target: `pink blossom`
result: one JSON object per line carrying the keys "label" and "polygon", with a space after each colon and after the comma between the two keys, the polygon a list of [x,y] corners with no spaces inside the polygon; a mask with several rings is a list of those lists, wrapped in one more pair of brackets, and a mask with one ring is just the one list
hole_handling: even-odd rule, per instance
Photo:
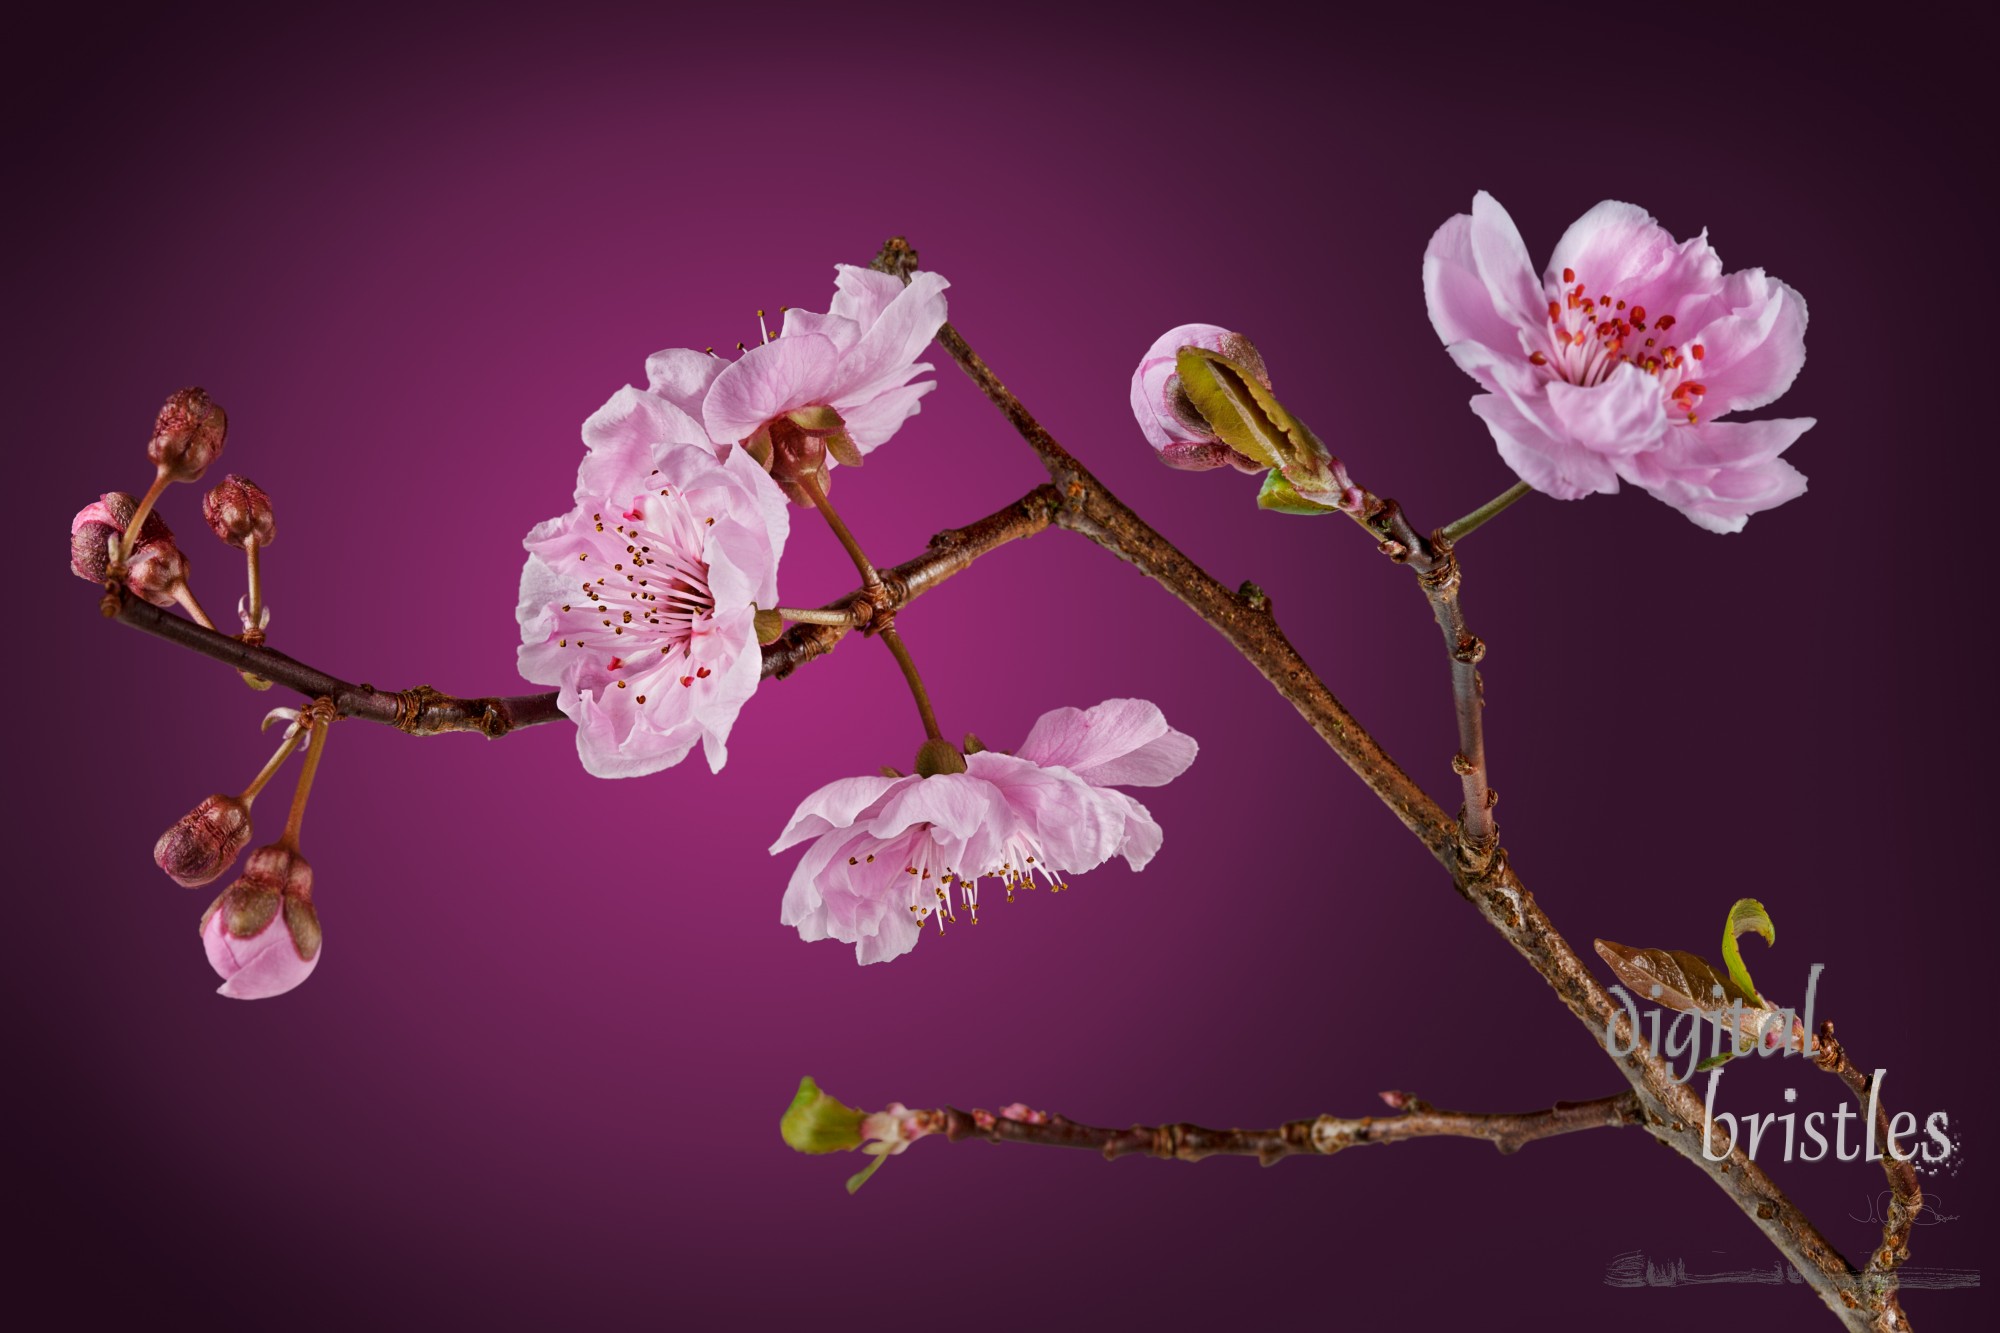
{"label": "pink blossom", "polygon": [[1138,364],[1131,381],[1131,405],[1142,432],[1165,464],[1184,470],[1206,470],[1228,465],[1252,474],[1264,471],[1267,465],[1240,454],[1215,435],[1180,388],[1176,359],[1181,348],[1195,346],[1224,355],[1251,372],[1267,390],[1272,384],[1259,352],[1243,335],[1217,326],[1197,323],[1179,326],[1158,337]]}
{"label": "pink blossom", "polygon": [[1162,831],[1143,805],[1109,785],[1159,786],[1182,773],[1197,753],[1194,740],[1168,726],[1158,707],[1146,701],[1119,699],[1085,710],[1064,708],[1042,716],[1015,755],[980,750],[965,756],[967,772],[927,777],[858,777],[833,782],[804,800],[771,852],[812,839],[786,890],[780,918],[808,941],[831,938],[855,944],[859,963],[885,961],[913,949],[926,919],[955,920],[953,892],[975,922],[980,881],[997,879],[1010,900],[1018,888],[1067,889],[1065,877],[1093,869],[1116,854],[1140,870],[1161,847]]}
{"label": "pink blossom", "polygon": [[916,361],[946,319],[945,279],[935,273],[917,272],[907,286],[893,276],[843,264],[837,267],[836,290],[828,313],[788,309],[779,336],[750,349],[715,375],[700,408],[709,433],[718,441],[746,441],[788,413],[811,407],[831,407],[839,414],[845,434],[863,454],[887,441],[907,418],[919,411],[919,398],[936,386],[934,381],[910,382],[931,366]]}
{"label": "pink blossom", "polygon": [[760,466],[736,445],[715,445],[684,405],[686,384],[673,377],[689,363],[660,367],[664,353],[649,361],[649,389],[623,389],[583,425],[588,452],[580,466],[573,510],[530,531],[517,612],[522,638],[517,665],[526,680],[559,687],[559,708],[576,723],[579,754],[587,771],[601,777],[639,776],[679,763],[698,742],[715,771],[726,761],[726,741],[739,711],[759,685],[762,661],[754,623],[756,608],[777,604],[776,575],[790,522],[784,498]]}
{"label": "pink blossom", "polygon": [[312,870],[305,858],[281,843],[260,848],[250,856],[242,876],[219,896],[201,920],[201,934],[209,963],[224,982],[217,993],[236,999],[264,999],[296,988],[315,969],[321,953],[321,928],[312,900]]}
{"label": "pink blossom", "polygon": [[1714,532],[1739,532],[1749,516],[1803,494],[1806,478],[1778,456],[1815,422],[1809,418],[1724,421],[1725,414],[1762,408],[1783,394],[1803,366],[1807,306],[1796,291],[1757,268],[1725,274],[1705,235],[1679,243],[1639,207],[1614,201],[1600,202],[1567,230],[1538,282],[1513,220],[1491,195],[1480,192],[1470,214],[1455,216],[1436,232],[1425,255],[1424,284],[1431,320],[1455,362],[1488,391],[1471,400],[1509,466],[1534,488],[1562,500],[1616,491],[1622,477]]}

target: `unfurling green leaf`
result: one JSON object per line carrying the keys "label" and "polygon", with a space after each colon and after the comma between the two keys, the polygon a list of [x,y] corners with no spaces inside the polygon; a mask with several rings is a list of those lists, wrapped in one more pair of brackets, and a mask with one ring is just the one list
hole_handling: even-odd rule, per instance
{"label": "unfurling green leaf", "polygon": [[822,1154],[857,1148],[862,1141],[861,1126],[865,1115],[823,1092],[809,1075],[802,1079],[793,1101],[781,1120],[781,1134],[788,1145],[801,1153]]}
{"label": "unfurling green leaf", "polygon": [[851,1195],[857,1192],[887,1159],[887,1153],[875,1156],[868,1166],[848,1179],[846,1183],[846,1190]]}
{"label": "unfurling green leaf", "polygon": [[1743,898],[1733,905],[1727,918],[1722,944],[1723,953],[1730,978],[1746,993],[1760,1004],[1764,1003],[1754,986],[1748,970],[1742,960],[1737,940],[1744,933],[1754,931],[1765,939],[1767,945],[1775,945],[1775,926],[1763,905],[1755,899]]}

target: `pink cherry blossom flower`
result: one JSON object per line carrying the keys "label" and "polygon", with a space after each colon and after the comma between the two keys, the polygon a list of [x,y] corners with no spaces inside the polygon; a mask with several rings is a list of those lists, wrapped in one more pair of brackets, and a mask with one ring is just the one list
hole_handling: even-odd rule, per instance
{"label": "pink cherry blossom flower", "polygon": [[761,680],[761,654],[754,623],[755,609],[777,605],[776,574],[789,526],[785,500],[764,470],[737,446],[714,444],[677,397],[686,363],[661,368],[662,354],[648,364],[653,388],[622,390],[583,425],[588,452],[579,469],[573,510],[530,531],[517,613],[522,637],[518,668],[529,681],[559,687],[559,708],[576,723],[579,754],[587,771],[601,777],[639,776],[679,763],[699,742],[713,770],[722,768],[732,723]]}
{"label": "pink cherry blossom flower", "polygon": [[1265,470],[1267,465],[1240,454],[1216,436],[1180,388],[1176,364],[1179,350],[1192,345],[1226,356],[1249,370],[1267,390],[1272,384],[1259,352],[1243,335],[1217,326],[1197,323],[1179,326],[1158,337],[1138,364],[1131,381],[1131,402],[1134,415],[1145,437],[1165,464],[1182,470],[1206,470],[1228,465],[1251,475]]}
{"label": "pink cherry blossom flower", "polygon": [[1534,488],[1562,500],[1617,491],[1620,478],[1639,486],[1712,532],[1739,532],[1749,516],[1803,494],[1807,481],[1779,455],[1815,423],[1810,418],[1725,421],[1724,415],[1764,407],[1783,394],[1803,366],[1807,306],[1796,291],[1757,268],[1725,274],[1705,235],[1679,243],[1639,207],[1614,201],[1600,202],[1567,230],[1538,282],[1513,220],[1491,195],[1480,192],[1470,214],[1455,216],[1436,232],[1425,255],[1424,284],[1431,320],[1455,362],[1488,391],[1471,400],[1509,466]]}
{"label": "pink cherry blossom flower", "polygon": [[828,313],[788,309],[779,335],[726,364],[709,385],[700,410],[710,434],[718,441],[746,441],[789,413],[812,407],[830,407],[839,414],[844,432],[862,454],[886,442],[919,407],[920,398],[936,386],[934,381],[910,382],[931,365],[916,361],[947,318],[946,279],[932,272],[917,272],[907,286],[893,276],[843,264],[837,267],[836,290]]}
{"label": "pink cherry blossom flower", "polygon": [[956,920],[952,892],[976,921],[980,881],[995,878],[1008,895],[1042,884],[1058,891],[1067,888],[1066,877],[1093,869],[1116,854],[1141,870],[1160,848],[1163,833],[1144,806],[1111,785],[1160,786],[1186,770],[1198,748],[1191,738],[1169,727],[1155,704],[1120,698],[1087,710],[1065,708],[1043,715],[1015,755],[980,750],[965,756],[967,772],[927,777],[858,777],[833,782],[805,799],[772,849],[773,854],[811,838],[784,896],[780,920],[809,941],[831,938],[854,944],[860,964],[889,960],[913,949],[927,919]]}

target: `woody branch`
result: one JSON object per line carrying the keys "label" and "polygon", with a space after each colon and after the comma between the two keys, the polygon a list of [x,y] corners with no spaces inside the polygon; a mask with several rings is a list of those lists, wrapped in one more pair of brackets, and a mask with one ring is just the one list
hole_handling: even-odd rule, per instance
{"label": "woody branch", "polygon": [[[1742,1149],[1713,1141],[1702,1103],[1631,1030],[1628,1019],[1522,885],[1497,841],[1482,845],[1491,825],[1470,822],[1487,811],[1484,795],[1475,801],[1467,772],[1467,826],[1451,819],[1378,745],[1285,640],[1265,596],[1252,585],[1232,593],[1115,497],[1041,425],[949,322],[940,329],[937,340],[1036,452],[1063,497],[1056,525],[1078,532],[1149,574],[1226,637],[1445,866],[1455,887],[1544,979],[1602,1047],[1612,1032],[1631,1053],[1617,1062],[1638,1098],[1648,1130],[1699,1168],[1738,1205],[1849,1329],[1906,1330],[1894,1279],[1895,1252],[1882,1272],[1866,1280]],[[1458,651],[1464,623],[1456,617],[1455,577],[1450,607],[1437,613],[1452,652],[1455,701],[1461,725],[1461,750],[1478,729],[1477,655]],[[1437,542],[1422,538],[1391,501],[1373,501],[1365,520],[1424,575],[1437,568]],[[917,253],[901,238],[890,239],[874,266],[906,278],[917,266]],[[1435,609],[1443,589],[1434,578],[1424,588]],[[1476,773],[1483,785],[1483,744]],[[1907,1194],[1915,1177],[1897,1186]]]}
{"label": "woody branch", "polygon": [[1118,1128],[1089,1125],[1053,1115],[1011,1107],[1002,1112],[948,1108],[911,1113],[918,1128],[957,1141],[963,1139],[1092,1150],[1111,1160],[1136,1155],[1190,1161],[1220,1155],[1251,1156],[1268,1166],[1289,1156],[1329,1156],[1352,1147],[1449,1136],[1483,1140],[1507,1154],[1538,1140],[1588,1129],[1638,1124],[1642,1118],[1636,1093],[1630,1092],[1528,1112],[1488,1114],[1440,1110],[1404,1093],[1386,1093],[1382,1096],[1399,1114],[1344,1119],[1328,1115],[1292,1121],[1270,1129],[1212,1129],[1186,1123]]}

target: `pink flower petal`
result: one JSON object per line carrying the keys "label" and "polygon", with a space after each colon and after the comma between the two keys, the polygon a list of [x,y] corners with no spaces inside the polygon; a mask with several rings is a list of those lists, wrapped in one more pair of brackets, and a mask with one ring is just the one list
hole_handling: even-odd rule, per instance
{"label": "pink flower petal", "polygon": [[1534,274],[1524,243],[1510,216],[1492,195],[1482,190],[1475,195],[1467,238],[1474,265],[1499,315],[1518,328],[1537,324],[1544,315],[1545,298]]}
{"label": "pink flower petal", "polygon": [[794,307],[786,310],[781,327],[780,336],[789,338],[807,334],[815,334],[826,337],[844,354],[860,340],[862,329],[852,320],[833,313],[817,313]]}
{"label": "pink flower petal", "polygon": [[1742,531],[1749,515],[1775,507],[1805,492],[1806,478],[1778,456],[1815,423],[1812,419],[1776,419],[1747,422],[1711,422],[1672,428],[1663,448],[1621,462],[1622,474],[1708,531],[1723,533]]}
{"label": "pink flower petal", "polygon": [[1704,327],[1688,340],[1703,347],[1704,359],[1690,372],[1707,388],[1700,407],[1704,418],[1760,408],[1776,400],[1789,388],[1804,365],[1807,310],[1803,297],[1783,282],[1767,277],[1762,270],[1750,270],[1729,276],[1722,298],[1732,310]]}
{"label": "pink flower petal", "polygon": [[649,389],[692,417],[699,419],[707,390],[729,363],[711,354],[683,348],[672,348],[653,353],[646,362]]}
{"label": "pink flower petal", "polygon": [[945,774],[908,783],[890,795],[867,827],[877,837],[890,837],[918,824],[929,823],[955,839],[969,838],[995,817],[995,795],[990,785],[963,774]]}
{"label": "pink flower petal", "polygon": [[1658,381],[1635,365],[1620,365],[1604,382],[1586,387],[1555,381],[1546,388],[1555,415],[1570,438],[1594,452],[1618,458],[1655,445],[1668,425]]}
{"label": "pink flower petal", "polygon": [[768,850],[774,854],[808,838],[853,825],[861,815],[897,787],[924,780],[912,777],[892,778],[876,776],[863,776],[838,780],[815,791],[802,802],[779,837]]}
{"label": "pink flower petal", "polygon": [[[1650,284],[1673,263],[1681,246],[1643,209],[1627,203],[1609,200],[1599,203],[1574,222],[1556,244],[1545,276],[1548,289],[1554,293],[1581,284],[1590,296],[1608,295],[1632,301],[1634,288]],[[1574,278],[1564,279],[1565,271],[1574,273]]]}
{"label": "pink flower petal", "polygon": [[865,330],[873,326],[905,289],[900,279],[888,274],[857,266],[841,264],[836,266],[836,292],[831,302],[830,313],[850,320],[860,329]]}
{"label": "pink flower petal", "polygon": [[937,273],[919,272],[881,311],[852,349],[841,357],[830,400],[837,405],[859,405],[877,393],[904,385],[915,371],[914,364],[947,318],[947,303],[943,293],[950,283]]}
{"label": "pink flower petal", "polygon": [[765,422],[795,408],[828,402],[833,374],[843,358],[831,339],[819,334],[799,334],[751,348],[715,378],[702,407],[707,432],[717,440],[739,441],[755,433]]}
{"label": "pink flower petal", "polygon": [[1041,715],[1015,753],[1019,758],[1042,766],[1063,766],[1095,786],[1159,786],[1173,780],[1193,762],[1198,748],[1193,738],[1172,729],[1157,706],[1141,699],[1111,699],[1089,709],[1060,708]]}
{"label": "pink flower petal", "polygon": [[1446,345],[1471,340],[1501,355],[1522,354],[1520,328],[1497,310],[1494,299],[1478,269],[1471,247],[1472,216],[1461,214],[1449,219],[1434,235],[1424,256],[1423,279],[1427,308],[1436,333]]}
{"label": "pink flower petal", "polygon": [[227,933],[222,911],[211,917],[203,933],[204,947],[212,968],[224,980],[217,992],[230,998],[249,1000],[268,998],[293,990],[313,972],[324,950],[322,945],[310,960],[300,958],[281,909],[261,932],[245,940]]}
{"label": "pink flower petal", "polygon": [[[842,412],[847,434],[864,454],[890,439],[904,421],[919,412],[921,398],[936,387],[936,380],[928,380],[885,391],[860,404],[846,408]],[[919,373],[930,368],[927,364],[919,363],[912,370]]]}
{"label": "pink flower petal", "polygon": [[1505,463],[1534,488],[1557,499],[1576,499],[1594,493],[1614,493],[1618,487],[1617,475],[1609,458],[1551,436],[1525,415],[1507,397],[1487,393],[1471,399],[1471,407],[1488,428]]}

